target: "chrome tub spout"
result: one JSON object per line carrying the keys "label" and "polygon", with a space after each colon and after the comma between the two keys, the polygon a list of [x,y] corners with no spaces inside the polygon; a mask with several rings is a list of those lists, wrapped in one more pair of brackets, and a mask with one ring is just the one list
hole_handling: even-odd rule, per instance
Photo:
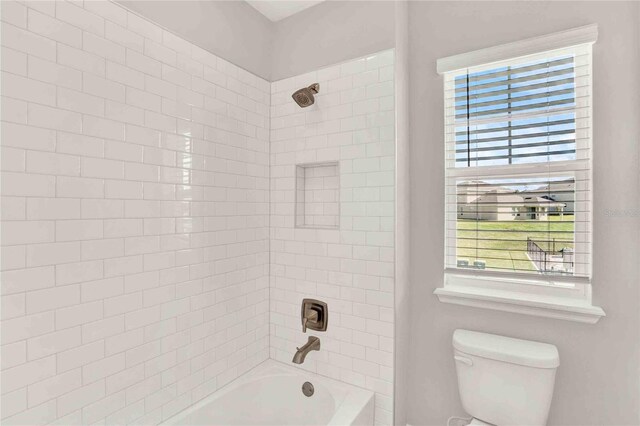
{"label": "chrome tub spout", "polygon": [[304,361],[307,355],[310,351],[316,350],[316,351],[320,349],[320,338],[313,336],[309,336],[307,343],[303,346],[297,349],[296,353],[294,355],[292,362],[296,364],[302,364]]}

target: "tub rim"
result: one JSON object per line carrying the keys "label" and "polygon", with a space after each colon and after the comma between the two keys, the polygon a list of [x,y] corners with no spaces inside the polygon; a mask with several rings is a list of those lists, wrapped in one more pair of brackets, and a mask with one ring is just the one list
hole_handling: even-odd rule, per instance
{"label": "tub rim", "polygon": [[[272,359],[267,359],[228,383],[160,423],[159,426],[171,426],[182,425],[181,421],[194,412],[245,384],[260,378],[284,375],[300,377],[301,382],[308,381],[321,384],[328,388],[334,397],[336,403],[333,415],[327,424],[331,426],[352,424],[367,407],[374,397],[374,393],[360,387],[327,377],[305,369],[293,367]],[[336,392],[343,395],[335,395]]]}

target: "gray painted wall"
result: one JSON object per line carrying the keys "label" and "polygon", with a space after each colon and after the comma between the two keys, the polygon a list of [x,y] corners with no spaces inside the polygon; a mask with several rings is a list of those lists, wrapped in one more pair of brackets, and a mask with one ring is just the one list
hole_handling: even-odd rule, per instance
{"label": "gray painted wall", "polygon": [[[411,201],[412,243],[411,250],[412,312],[409,423],[413,425],[444,425],[450,415],[465,415],[459,402],[451,344],[453,329],[464,328],[547,342],[558,345],[561,360],[549,421],[549,425],[640,425],[640,217],[609,217],[606,209],[640,209],[640,85],[637,78],[640,62],[639,3],[591,2],[410,2],[411,157]],[[438,58],[583,25],[598,22],[600,35],[594,50],[594,302],[605,309],[608,315],[595,325],[591,325],[443,304],[431,292],[443,282],[444,194],[443,90],[441,77],[436,74],[436,62]]]}
{"label": "gray painted wall", "polygon": [[273,23],[243,1],[208,1],[116,0],[117,2],[164,27],[191,42],[269,81],[275,81],[376,52],[394,47],[395,33],[394,3],[390,1],[328,1],[305,10],[289,18]]}
{"label": "gray painted wall", "polygon": [[188,0],[174,1],[140,0],[117,0],[118,3],[164,27],[179,36],[265,79],[270,80],[272,50],[274,35],[274,24],[244,1],[194,1]]}
{"label": "gray painted wall", "polygon": [[411,346],[409,330],[410,326],[410,252],[411,229],[410,212],[410,144],[409,121],[409,35],[408,30],[409,10],[407,1],[397,1],[395,5],[396,26],[395,71],[396,141],[396,170],[395,243],[394,336],[394,420],[396,425],[407,425],[407,420],[409,363],[408,363]]}
{"label": "gray painted wall", "polygon": [[394,1],[327,1],[276,23],[271,66],[271,77],[273,81],[311,71],[326,66],[394,47],[395,33],[395,14]]}

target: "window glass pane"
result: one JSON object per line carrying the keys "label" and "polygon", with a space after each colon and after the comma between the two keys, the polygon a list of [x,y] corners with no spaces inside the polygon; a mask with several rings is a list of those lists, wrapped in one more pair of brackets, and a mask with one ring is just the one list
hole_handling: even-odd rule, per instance
{"label": "window glass pane", "polygon": [[573,110],[576,105],[575,74],[573,56],[564,56],[542,60],[511,67],[502,67],[458,76],[455,80],[455,167],[471,167],[535,163],[572,160],[576,158],[576,118]]}
{"label": "window glass pane", "polygon": [[574,271],[576,205],[575,200],[576,183],[574,176],[556,176],[551,178],[543,177],[487,179],[470,181],[460,180],[456,183],[456,267],[464,268],[522,272],[535,271],[550,274],[572,275]]}

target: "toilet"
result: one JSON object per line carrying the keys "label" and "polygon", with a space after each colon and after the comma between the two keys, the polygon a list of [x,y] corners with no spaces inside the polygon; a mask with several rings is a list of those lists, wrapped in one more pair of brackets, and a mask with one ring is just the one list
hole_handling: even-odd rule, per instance
{"label": "toilet", "polygon": [[522,426],[542,426],[546,424],[553,393],[556,371],[559,365],[558,349],[554,345],[459,329],[453,335],[454,357],[458,381],[459,393],[464,410],[472,417],[471,425]]}

